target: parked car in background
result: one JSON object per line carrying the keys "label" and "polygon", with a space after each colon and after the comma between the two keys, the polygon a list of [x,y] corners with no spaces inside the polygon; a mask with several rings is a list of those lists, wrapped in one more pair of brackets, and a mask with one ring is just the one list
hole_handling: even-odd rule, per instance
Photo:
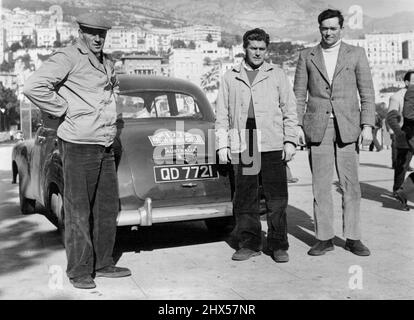
{"label": "parked car in background", "polygon": [[[117,220],[118,226],[151,226],[152,224],[177,221],[204,220],[208,228],[217,231],[230,231],[233,224],[231,197],[231,174],[223,167],[216,164],[216,155],[214,145],[214,113],[204,93],[195,85],[183,80],[165,77],[121,75],[120,80],[120,93],[117,106],[118,117],[117,126],[117,134],[114,144],[115,156],[119,182],[120,208]],[[20,207],[23,214],[35,212],[37,205],[45,208],[47,216],[58,228],[63,229],[64,225],[62,163],[56,130],[60,121],[44,114],[43,123],[38,129],[33,139],[20,142],[14,146],[12,154],[13,182],[19,182]]]}
{"label": "parked car in background", "polygon": [[20,130],[11,130],[10,133],[10,140],[15,141],[20,141],[24,139],[24,136],[22,131]]}

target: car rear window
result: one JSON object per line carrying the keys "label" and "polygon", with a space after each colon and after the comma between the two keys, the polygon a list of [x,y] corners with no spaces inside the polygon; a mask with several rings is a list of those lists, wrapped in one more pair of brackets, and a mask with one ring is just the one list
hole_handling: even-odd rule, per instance
{"label": "car rear window", "polygon": [[122,115],[122,118],[140,119],[141,118],[195,118],[202,119],[202,114],[196,100],[190,95],[177,92],[148,91],[146,92],[137,92],[124,94],[120,94],[117,103],[117,111],[118,115]]}

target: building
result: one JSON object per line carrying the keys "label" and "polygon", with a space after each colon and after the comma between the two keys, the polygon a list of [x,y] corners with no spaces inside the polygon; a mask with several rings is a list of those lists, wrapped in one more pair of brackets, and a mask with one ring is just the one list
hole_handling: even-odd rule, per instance
{"label": "building", "polygon": [[77,38],[78,36],[78,27],[71,23],[65,22],[58,22],[56,26],[57,34],[57,40],[61,42],[65,42],[70,41],[71,38]]}
{"label": "building", "polygon": [[44,61],[49,57],[50,57],[54,50],[51,46],[46,48],[38,48],[20,49],[13,53],[13,60],[15,60],[28,54],[30,58],[30,62],[34,67],[36,71]]}
{"label": "building", "polygon": [[342,41],[348,44],[364,48],[366,51],[367,49],[366,43],[367,43],[365,38],[361,39],[349,39],[343,38]]}
{"label": "building", "polygon": [[126,74],[149,75],[162,75],[162,58],[158,56],[146,55],[132,55],[128,56],[124,56],[121,58],[123,70]]}
{"label": "building", "polygon": [[207,57],[213,60],[225,58],[230,56],[230,50],[227,48],[222,47],[218,47],[218,42],[216,41],[211,42],[205,41],[198,41],[196,44],[196,50],[200,51],[203,55],[203,59],[207,58]]}
{"label": "building", "polygon": [[369,62],[371,66],[376,65],[401,64],[410,65],[414,60],[414,32],[410,32],[406,33],[384,33],[366,34],[364,39],[344,39],[344,42],[357,46],[362,47],[365,49]]}
{"label": "building", "polygon": [[9,89],[16,90],[17,88],[17,78],[16,74],[12,73],[4,72],[0,72],[0,82],[4,87]]}
{"label": "building", "polygon": [[344,39],[344,42],[361,47],[365,49],[370,66],[377,100],[382,96],[381,90],[387,88],[401,86],[401,79],[398,79],[398,74],[402,74],[409,70],[414,68],[414,32],[406,33],[384,33],[366,34],[364,39]]}
{"label": "building", "polygon": [[26,64],[20,59],[15,60],[15,70],[17,87],[16,92],[17,97],[19,101],[23,101],[25,98],[23,91],[24,85],[26,81],[32,74],[34,70],[33,69],[35,68],[27,68]]}
{"label": "building", "polygon": [[175,29],[171,36],[172,40],[195,41],[205,41],[210,34],[211,40],[219,42],[221,41],[221,35],[222,29],[220,26],[200,25],[192,25],[194,26],[189,26]]}
{"label": "building", "polygon": [[235,59],[237,57],[243,56],[244,58],[245,52],[243,46],[243,44],[233,45],[230,51],[230,57],[231,59]]}
{"label": "building", "polygon": [[145,52],[145,33],[142,29],[138,28],[127,28],[119,26],[116,26],[108,30],[107,36],[105,42],[105,47],[106,51],[110,52],[117,51],[126,51],[133,52],[131,51]]}
{"label": "building", "polygon": [[7,26],[6,35],[5,33],[7,46],[11,46],[12,43],[21,41],[23,37],[25,37],[33,40],[34,36],[35,24],[33,24],[31,19],[32,15],[30,11],[19,9],[21,8],[16,8],[12,10],[7,10],[3,9],[4,22],[4,26]]}
{"label": "building", "polygon": [[179,49],[173,49],[171,54],[169,58],[169,74],[171,77],[175,77],[188,80],[199,86],[201,85],[201,80],[203,73],[203,55],[201,51],[191,49],[181,48]]}
{"label": "building", "polygon": [[55,41],[59,40],[58,39],[58,32],[56,28],[54,27],[40,27],[36,29],[36,43],[37,47],[50,47],[54,46]]}
{"label": "building", "polygon": [[4,27],[4,24],[2,12],[2,0],[0,0],[0,64],[4,59],[4,51],[6,48],[6,37],[5,33],[6,31]]}
{"label": "building", "polygon": [[145,41],[146,51],[154,51],[158,53],[167,52],[170,48],[171,50],[172,37],[173,29],[156,28],[152,28],[146,32]]}
{"label": "building", "polygon": [[404,38],[402,34],[367,34],[365,38],[366,40],[366,49],[367,55],[369,60],[372,65],[377,65],[396,64],[401,63],[403,59],[402,52],[402,43]]}

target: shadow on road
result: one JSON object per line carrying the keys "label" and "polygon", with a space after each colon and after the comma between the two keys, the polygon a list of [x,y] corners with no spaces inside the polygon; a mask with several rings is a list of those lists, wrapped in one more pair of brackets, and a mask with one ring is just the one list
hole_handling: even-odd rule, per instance
{"label": "shadow on road", "polygon": [[[312,218],[306,212],[295,207],[288,205],[287,211],[288,233],[305,244],[310,247],[314,245],[317,240],[313,234],[314,230],[314,223]],[[335,246],[341,247],[345,247],[345,241],[339,237],[335,236],[333,240]],[[263,253],[270,255],[271,253],[267,247],[268,246],[264,246]],[[266,216],[262,216],[262,220],[266,220]]]}
{"label": "shadow on road", "polygon": [[177,222],[154,225],[149,227],[138,227],[138,231],[130,231],[129,228],[118,228],[117,237],[114,252],[114,258],[117,262],[124,252],[134,252],[138,253],[142,251],[150,251],[160,249],[209,243],[223,241],[231,241],[230,236],[210,232],[206,227],[202,221],[195,221],[191,222]]}
{"label": "shadow on road", "polygon": [[[375,201],[380,202],[384,208],[390,208],[392,209],[401,210],[401,206],[399,202],[393,197],[392,192],[386,189],[378,187],[365,183],[361,183],[361,186],[362,198]],[[414,208],[413,206],[409,206],[410,208]]]}
{"label": "shadow on road", "polygon": [[[196,221],[194,222],[181,222],[156,225],[149,227],[140,227],[138,231],[133,231],[118,229],[117,239],[114,252],[114,257],[115,261],[119,260],[124,252],[134,252],[149,251],[166,248],[202,244],[222,241],[232,248],[238,250],[238,245],[234,235],[234,231],[229,235],[222,235],[209,232],[202,221]],[[288,206],[287,212],[288,222],[288,233],[304,243],[310,247],[317,243],[313,234],[314,230],[314,225],[310,216],[305,212],[293,206]],[[262,236],[263,252],[268,255],[272,254],[267,247],[266,238],[267,229],[266,224],[262,231]],[[334,244],[340,247],[344,247],[345,241],[338,237],[334,237]],[[266,222],[266,215],[262,215],[261,220]]]}
{"label": "shadow on road", "polygon": [[[401,210],[401,206],[397,200],[393,197],[392,192],[384,188],[378,187],[364,182],[360,182],[361,190],[361,198],[370,200],[375,201],[381,203],[383,208],[389,208],[399,210]],[[338,193],[342,194],[342,190],[340,188],[339,181],[336,181],[334,184]],[[410,208],[414,208],[413,206],[409,206]]]}
{"label": "shadow on road", "polygon": [[360,163],[360,166],[370,167],[377,168],[381,168],[393,170],[392,169],[390,166],[378,164],[370,163]]}
{"label": "shadow on road", "polygon": [[18,204],[18,186],[11,184],[11,175],[10,171],[0,170],[0,184],[2,192],[2,201],[0,205],[0,277],[12,273],[16,273],[32,266],[44,263],[44,259],[53,252],[63,248],[59,241],[59,236],[57,231],[45,231],[39,230],[39,224],[33,221],[37,218],[38,214],[26,216],[21,214]]}

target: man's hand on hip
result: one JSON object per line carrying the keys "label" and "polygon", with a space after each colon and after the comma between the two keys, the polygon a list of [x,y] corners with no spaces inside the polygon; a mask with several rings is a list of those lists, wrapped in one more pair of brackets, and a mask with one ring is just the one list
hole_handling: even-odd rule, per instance
{"label": "man's hand on hip", "polygon": [[372,140],[373,140],[372,127],[368,126],[364,126],[361,134],[362,144],[363,146],[367,146],[371,144]]}
{"label": "man's hand on hip", "polygon": [[285,143],[284,145],[283,156],[283,160],[285,160],[287,162],[293,159],[294,154],[295,156],[296,151],[296,147],[294,144],[290,143]]}
{"label": "man's hand on hip", "polygon": [[220,148],[222,149],[218,150],[219,160],[220,158],[220,163],[224,164],[230,162],[231,162],[231,153],[229,148]]}

